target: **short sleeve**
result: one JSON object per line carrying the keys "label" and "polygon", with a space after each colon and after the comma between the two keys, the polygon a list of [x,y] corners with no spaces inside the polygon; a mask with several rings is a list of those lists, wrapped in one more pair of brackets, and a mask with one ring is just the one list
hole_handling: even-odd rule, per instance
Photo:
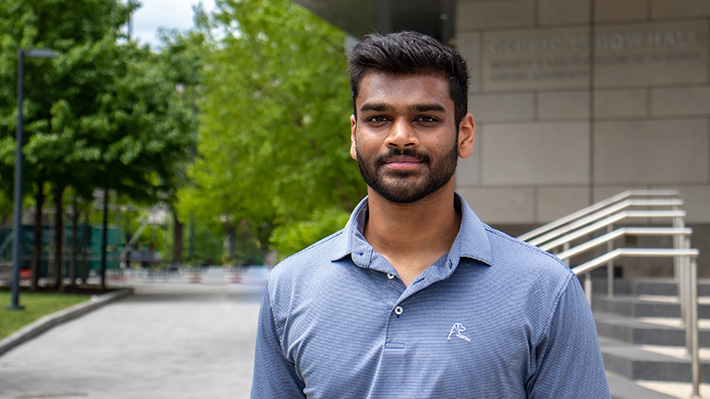
{"label": "short sleeve", "polygon": [[251,399],[296,398],[306,398],[303,392],[304,386],[302,380],[298,377],[293,363],[284,356],[281,346],[273,314],[269,288],[267,284],[259,315],[256,341],[254,373],[252,382]]}
{"label": "short sleeve", "polygon": [[536,372],[527,383],[528,398],[541,398],[610,399],[610,394],[602,358],[593,314],[577,278],[571,276],[560,296],[543,339],[536,346]]}

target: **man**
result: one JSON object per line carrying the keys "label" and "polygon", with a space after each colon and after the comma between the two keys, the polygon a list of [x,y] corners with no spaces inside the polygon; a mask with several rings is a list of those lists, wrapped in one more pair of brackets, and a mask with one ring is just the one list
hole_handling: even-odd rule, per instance
{"label": "man", "polygon": [[456,51],[427,36],[409,31],[385,36],[369,35],[354,48],[349,60],[354,113],[351,119],[351,156],[356,159],[368,189],[368,197],[358,205],[344,229],[283,261],[271,274],[262,305],[257,338],[252,398],[610,398],[593,318],[578,281],[562,262],[550,255],[483,224],[453,187],[457,158],[470,156],[474,140],[474,120],[467,110],[468,76],[465,63]]}

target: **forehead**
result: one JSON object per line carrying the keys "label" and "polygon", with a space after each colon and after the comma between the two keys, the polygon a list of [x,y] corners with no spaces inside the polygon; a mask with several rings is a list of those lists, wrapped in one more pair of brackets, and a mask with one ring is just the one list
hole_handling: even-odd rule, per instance
{"label": "forehead", "polygon": [[427,104],[436,103],[442,105],[445,109],[453,111],[454,103],[450,96],[449,81],[441,74],[396,74],[374,71],[369,73],[362,79],[356,101],[356,106],[359,110],[364,104],[381,103],[396,106],[405,106],[419,104]]}

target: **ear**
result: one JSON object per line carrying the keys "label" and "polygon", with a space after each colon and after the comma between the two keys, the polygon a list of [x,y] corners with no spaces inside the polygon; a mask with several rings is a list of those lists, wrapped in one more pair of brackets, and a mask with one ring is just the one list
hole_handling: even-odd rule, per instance
{"label": "ear", "polygon": [[356,140],[356,135],[357,123],[355,115],[351,115],[350,119],[351,125],[351,141],[350,154],[353,159],[357,159]]}
{"label": "ear", "polygon": [[475,124],[472,115],[468,112],[464,117],[459,124],[458,143],[458,153],[459,157],[463,158],[467,158],[472,154],[475,134]]}

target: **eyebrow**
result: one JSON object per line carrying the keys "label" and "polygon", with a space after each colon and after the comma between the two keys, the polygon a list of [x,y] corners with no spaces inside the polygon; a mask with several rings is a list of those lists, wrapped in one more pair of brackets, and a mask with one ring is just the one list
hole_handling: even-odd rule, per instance
{"label": "eyebrow", "polygon": [[443,105],[436,103],[432,103],[428,104],[416,104],[408,108],[412,110],[420,112],[437,111],[444,112],[446,111]]}
{"label": "eyebrow", "polygon": [[[444,112],[446,111],[443,105],[436,103],[426,103],[424,104],[416,104],[408,106],[408,110],[413,111],[422,112],[437,111]],[[372,111],[379,112],[390,111],[394,110],[395,107],[390,104],[384,103],[366,103],[361,106],[360,110],[361,112]]]}
{"label": "eyebrow", "polygon": [[361,112],[370,111],[380,112],[393,110],[395,108],[391,105],[384,103],[366,103],[361,106],[360,110]]}

